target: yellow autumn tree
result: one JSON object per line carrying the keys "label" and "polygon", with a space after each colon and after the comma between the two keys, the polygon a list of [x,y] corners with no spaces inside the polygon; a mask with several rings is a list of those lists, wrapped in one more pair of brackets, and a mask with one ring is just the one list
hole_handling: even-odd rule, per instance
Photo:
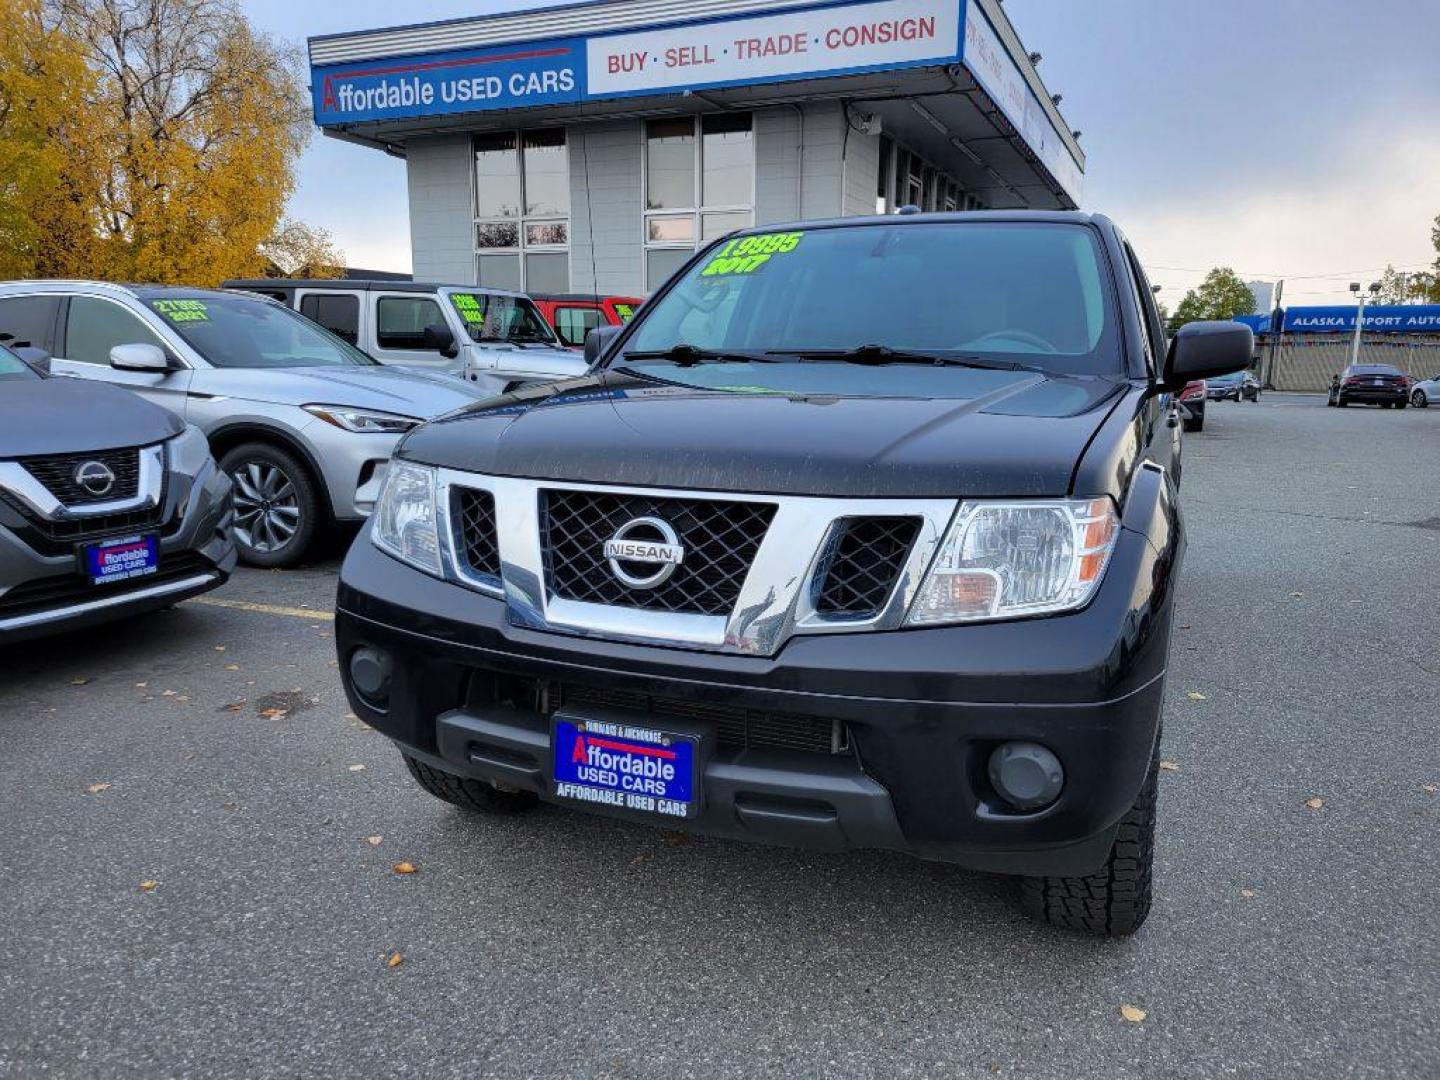
{"label": "yellow autumn tree", "polygon": [[56,87],[48,72],[65,64],[76,73],[58,100],[33,110],[38,116],[10,132],[0,118],[0,159],[7,155],[13,138],[34,146],[36,130],[44,130],[43,149],[24,175],[59,177],[56,184],[34,183],[6,209],[17,234],[30,233],[29,258],[17,265],[24,276],[79,276],[118,280],[212,285],[226,277],[257,275],[266,264],[260,246],[275,233],[294,183],[294,166],[311,133],[298,52],[255,31],[233,0],[0,0],[0,18],[5,18],[3,70],[42,72],[13,78],[22,91],[35,79]]}
{"label": "yellow autumn tree", "polygon": [[39,0],[0,0],[0,171],[0,279],[85,274],[95,258],[98,240],[95,198],[101,176],[92,145],[95,135],[86,122],[86,97],[94,92],[95,82],[78,41],[60,31]]}

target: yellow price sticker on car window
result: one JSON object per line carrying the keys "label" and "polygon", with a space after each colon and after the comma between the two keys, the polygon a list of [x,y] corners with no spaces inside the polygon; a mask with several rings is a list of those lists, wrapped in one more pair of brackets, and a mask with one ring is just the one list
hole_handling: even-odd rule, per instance
{"label": "yellow price sticker on car window", "polygon": [[485,316],[484,303],[482,299],[473,294],[459,293],[453,293],[451,297],[453,305],[467,324],[476,324],[483,323]]}
{"label": "yellow price sticker on car window", "polygon": [[154,309],[175,323],[188,323],[209,321],[208,309],[204,303],[198,300],[155,300],[153,304]]}
{"label": "yellow price sticker on car window", "polygon": [[767,264],[775,257],[794,251],[805,234],[798,232],[791,232],[764,234],[733,238],[720,247],[701,271],[701,277],[711,277],[752,274]]}
{"label": "yellow price sticker on car window", "polygon": [[634,306],[624,303],[617,303],[613,305],[623,324],[627,323],[633,318],[634,312]]}

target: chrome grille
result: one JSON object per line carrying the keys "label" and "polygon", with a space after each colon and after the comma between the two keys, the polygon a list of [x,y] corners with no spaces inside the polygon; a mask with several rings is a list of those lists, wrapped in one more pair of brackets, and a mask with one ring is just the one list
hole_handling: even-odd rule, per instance
{"label": "chrome grille", "polygon": [[[88,453],[22,458],[18,462],[63,505],[72,507],[134,498],[138,491],[140,460],[139,449],[129,448]],[[91,461],[101,462],[116,476],[112,488],[103,494],[97,495],[87,491],[76,482],[74,474],[78,466]]]}
{"label": "chrome grille", "polygon": [[494,495],[488,491],[458,487],[454,489],[454,518],[458,532],[457,553],[472,573],[499,578],[501,573]]}
{"label": "chrome grille", "polygon": [[[547,582],[552,595],[570,600],[651,610],[725,616],[736,606],[743,583],[776,510],[775,504],[602,492],[547,489],[541,492],[541,544]],[[652,589],[631,588],[616,578],[604,556],[604,544],[629,522],[647,516],[663,519],[675,530],[686,555],[669,580]]]}
{"label": "chrome grille", "polygon": [[822,615],[855,618],[872,618],[882,610],[897,582],[919,530],[920,519],[912,517],[851,518],[844,523],[823,574],[817,576],[821,582],[815,604],[816,612]]}

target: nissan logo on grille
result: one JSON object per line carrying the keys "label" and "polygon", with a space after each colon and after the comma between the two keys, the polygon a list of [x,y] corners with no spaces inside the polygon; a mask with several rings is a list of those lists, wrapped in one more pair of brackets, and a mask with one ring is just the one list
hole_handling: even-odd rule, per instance
{"label": "nissan logo on grille", "polygon": [[[684,560],[685,551],[674,528],[663,519],[648,516],[635,518],[619,528],[613,537],[604,543],[604,554],[612,572],[619,581],[633,589],[652,589],[666,582]],[[649,574],[636,572],[638,565],[653,565],[657,568]]]}
{"label": "nissan logo on grille", "polygon": [[102,462],[91,459],[77,466],[73,475],[75,483],[91,496],[102,496],[107,494],[113,489],[116,479],[114,472]]}

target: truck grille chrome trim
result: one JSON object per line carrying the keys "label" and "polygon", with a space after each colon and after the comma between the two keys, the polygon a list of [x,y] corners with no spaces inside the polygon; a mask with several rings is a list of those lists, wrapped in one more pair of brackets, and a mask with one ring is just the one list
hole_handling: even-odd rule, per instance
{"label": "truck grille chrome trim", "polygon": [[[954,499],[854,499],[653,488],[494,477],[440,468],[437,504],[446,578],[506,601],[510,622],[518,627],[609,640],[761,656],[772,655],[793,635],[898,629],[960,504]],[[611,573],[604,547],[616,531],[647,508],[674,525],[686,554],[674,577],[650,589],[629,589]],[[606,512],[582,518],[583,528],[552,536],[557,502],[569,510],[599,507]],[[713,547],[699,583],[682,575],[698,542],[707,539]],[[474,512],[479,494],[490,493],[494,518]],[[830,580],[843,559],[844,582]]]}

